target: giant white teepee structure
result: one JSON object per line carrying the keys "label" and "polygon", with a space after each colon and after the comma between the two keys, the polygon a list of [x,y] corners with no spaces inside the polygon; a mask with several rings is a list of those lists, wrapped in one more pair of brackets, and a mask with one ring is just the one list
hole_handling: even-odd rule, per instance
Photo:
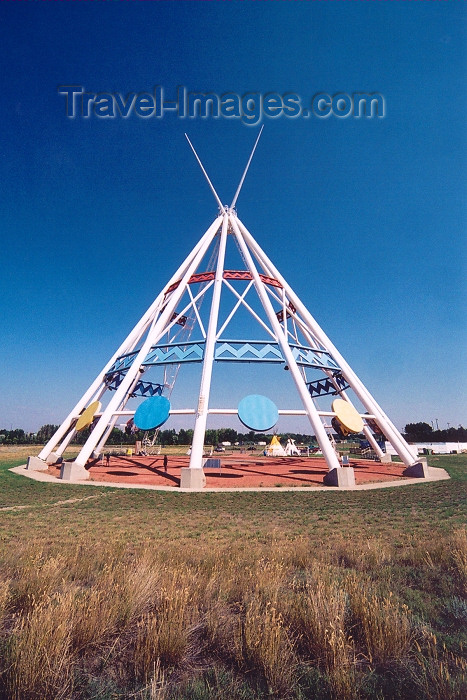
{"label": "giant white teepee structure", "polygon": [[[62,467],[62,478],[87,478],[85,467],[89,459],[100,454],[114,425],[135,416],[135,408],[128,408],[139,397],[146,397],[146,427],[157,427],[171,414],[185,414],[194,420],[194,433],[189,468],[182,472],[182,486],[196,488],[204,486],[203,461],[204,438],[208,417],[214,414],[237,415],[237,406],[213,407],[210,400],[214,364],[219,363],[260,363],[270,367],[271,372],[286,369],[291,393],[300,405],[295,409],[277,409],[277,415],[306,415],[329,468],[327,483],[353,485],[353,470],[342,467],[330,437],[331,421],[346,432],[363,432],[379,458],[386,459],[373,434],[378,431],[385,436],[407,467],[414,466],[416,461],[407,443],[237,215],[235,205],[258,141],[258,136],[231,206],[223,205],[190,143],[219,206],[218,215],[133,329],[74,407],[37,458],[29,458],[29,469],[40,469],[58,461],[77,430],[92,424],[93,429],[75,461]],[[196,405],[173,409],[167,398],[178,370],[186,363],[200,363],[201,374]],[[269,398],[251,395],[248,414],[238,416],[251,429],[262,430],[271,428],[270,408],[275,399],[269,388]],[[331,396],[339,398],[324,410],[317,403]],[[255,339],[242,335],[254,325],[257,329]],[[248,316],[248,322],[237,322],[240,314]],[[162,408],[154,397],[165,398]],[[158,381],[148,381],[155,373]]]}

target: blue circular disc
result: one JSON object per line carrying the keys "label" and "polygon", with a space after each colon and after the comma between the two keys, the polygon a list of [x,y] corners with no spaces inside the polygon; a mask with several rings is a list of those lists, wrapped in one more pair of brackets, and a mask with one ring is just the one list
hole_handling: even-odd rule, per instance
{"label": "blue circular disc", "polygon": [[151,430],[159,427],[169,419],[170,407],[170,402],[165,396],[153,396],[141,403],[137,409],[134,416],[134,423],[139,430]]}
{"label": "blue circular disc", "polygon": [[262,432],[271,429],[277,423],[279,416],[277,408],[273,401],[266,397],[261,395],[248,395],[241,400],[238,406],[238,416],[241,422],[247,427],[257,432]]}

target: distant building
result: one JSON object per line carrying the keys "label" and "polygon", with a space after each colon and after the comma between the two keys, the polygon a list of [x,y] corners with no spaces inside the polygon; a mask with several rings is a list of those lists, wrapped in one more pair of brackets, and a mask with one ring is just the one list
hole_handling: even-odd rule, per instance
{"label": "distant building", "polygon": [[[434,454],[445,454],[467,452],[467,442],[437,442],[431,443],[428,442],[424,443],[410,443],[410,447],[414,449],[414,454],[416,450],[416,455],[424,454],[424,450],[429,450]],[[396,455],[395,451],[392,447],[389,442],[385,442],[385,449],[388,454]]]}

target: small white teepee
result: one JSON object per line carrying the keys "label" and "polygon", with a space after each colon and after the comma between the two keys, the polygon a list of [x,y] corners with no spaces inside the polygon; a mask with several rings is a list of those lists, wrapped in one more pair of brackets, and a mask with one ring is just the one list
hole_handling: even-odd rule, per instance
{"label": "small white teepee", "polygon": [[285,448],[285,452],[286,456],[297,456],[301,455],[299,450],[295,444],[295,440],[290,438],[287,441],[286,447]]}

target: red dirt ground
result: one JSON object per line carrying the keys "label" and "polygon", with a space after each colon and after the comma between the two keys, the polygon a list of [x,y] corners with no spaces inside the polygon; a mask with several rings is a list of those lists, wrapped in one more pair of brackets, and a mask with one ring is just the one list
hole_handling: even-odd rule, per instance
{"label": "red dirt ground", "polygon": [[[324,459],[317,457],[258,457],[245,454],[220,455],[221,469],[205,469],[207,488],[244,488],[285,486],[290,487],[323,486],[323,478],[328,470]],[[180,484],[180,471],[182,467],[188,467],[189,456],[167,456],[167,473],[164,469],[164,455],[156,456],[111,456],[108,466],[105,459],[88,463],[91,480],[104,483],[113,482],[138,485],[171,486],[177,488]],[[404,480],[402,473],[405,466],[400,463],[383,464],[368,460],[351,460],[350,464],[354,469],[356,484],[361,484],[399,480]],[[50,473],[59,476],[59,470],[51,466]]]}

